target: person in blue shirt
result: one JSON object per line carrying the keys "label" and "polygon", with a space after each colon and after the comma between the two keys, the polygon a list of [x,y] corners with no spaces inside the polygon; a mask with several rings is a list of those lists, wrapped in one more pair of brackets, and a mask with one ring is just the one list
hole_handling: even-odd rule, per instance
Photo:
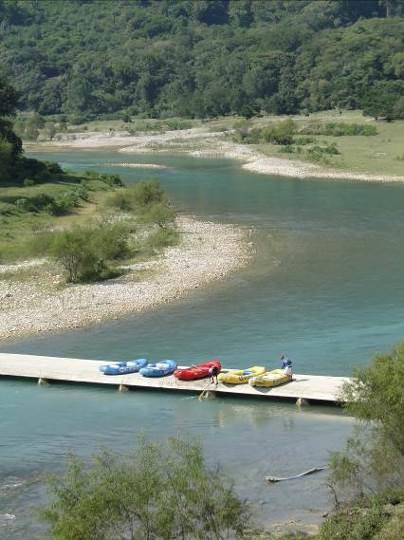
{"label": "person in blue shirt", "polygon": [[282,368],[285,374],[291,377],[292,377],[292,363],[290,359],[284,354],[282,354],[280,359],[282,363]]}

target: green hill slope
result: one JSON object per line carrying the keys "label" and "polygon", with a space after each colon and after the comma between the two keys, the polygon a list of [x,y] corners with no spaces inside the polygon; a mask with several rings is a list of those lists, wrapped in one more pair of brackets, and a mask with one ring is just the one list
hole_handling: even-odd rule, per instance
{"label": "green hill slope", "polygon": [[115,0],[111,1],[71,0],[0,0],[0,65],[19,92],[21,108],[47,114],[63,113],[88,118],[120,111],[154,117],[183,116],[209,117],[235,113],[249,115],[261,110],[277,114],[327,109],[331,107],[368,108],[381,99],[392,109],[404,111],[404,103],[396,105],[404,89],[404,0],[272,0]]}

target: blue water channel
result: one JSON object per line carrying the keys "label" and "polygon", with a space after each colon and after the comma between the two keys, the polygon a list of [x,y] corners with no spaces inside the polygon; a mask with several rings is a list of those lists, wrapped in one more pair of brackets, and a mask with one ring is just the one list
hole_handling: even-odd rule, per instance
{"label": "blue water channel", "polygon": [[[1,344],[1,351],[106,359],[174,358],[183,363],[193,363],[216,355],[225,366],[276,365],[280,354],[285,351],[293,359],[296,372],[349,376],[354,366],[366,364],[376,352],[388,349],[404,335],[404,290],[402,277],[404,264],[404,185],[287,179],[245,172],[236,161],[163,155],[134,155],[108,151],[62,151],[39,155],[43,159],[58,161],[65,168],[119,173],[128,182],[157,177],[179,210],[212,221],[237,224],[249,230],[257,252],[249,265],[223,281],[195,291],[182,300],[147,313],[85,329]],[[330,502],[323,473],[306,479],[269,487],[263,479],[264,474],[287,475],[327,462],[328,452],[341,447],[353,424],[338,409],[313,407],[299,412],[294,405],[245,400],[219,399],[204,402],[185,396],[136,392],[122,395],[110,390],[65,386],[38,388],[30,383],[0,381],[0,471],[5,489],[0,482],[0,530],[15,538],[40,531],[31,516],[32,507],[45,499],[44,489],[37,479],[45,471],[61,471],[66,453],[71,450],[86,458],[102,446],[125,452],[133,446],[139,433],[161,440],[172,434],[200,439],[210,463],[220,462],[234,480],[241,495],[252,501],[257,521],[265,523],[287,519],[316,521]],[[110,164],[123,162],[163,164],[168,168],[156,170],[115,167]],[[1,525],[1,513],[15,513],[16,519]]]}

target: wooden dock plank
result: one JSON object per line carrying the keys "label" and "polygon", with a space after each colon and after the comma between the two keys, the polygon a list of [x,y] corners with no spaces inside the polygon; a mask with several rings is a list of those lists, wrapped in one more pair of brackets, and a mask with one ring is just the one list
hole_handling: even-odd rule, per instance
{"label": "wooden dock plank", "polygon": [[345,377],[339,377],[308,375],[294,375],[295,380],[287,384],[273,388],[254,388],[247,384],[239,385],[230,385],[219,383],[218,386],[208,385],[208,381],[204,379],[197,381],[180,381],[172,376],[160,378],[146,378],[137,373],[119,376],[106,376],[98,370],[99,366],[108,362],[102,361],[17,354],[0,353],[0,377],[29,378],[33,379],[74,383],[111,385],[117,387],[121,385],[130,389],[139,388],[144,388],[160,390],[175,390],[195,392],[199,393],[208,386],[208,390],[221,394],[229,394],[235,396],[248,396],[284,399],[304,399],[311,402],[322,401],[335,403],[340,401],[342,386],[349,379]]}

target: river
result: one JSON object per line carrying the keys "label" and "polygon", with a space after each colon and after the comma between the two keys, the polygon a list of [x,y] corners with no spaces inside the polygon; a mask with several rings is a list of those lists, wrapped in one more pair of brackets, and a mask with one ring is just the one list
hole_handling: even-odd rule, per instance
{"label": "river", "polygon": [[[169,357],[188,364],[217,355],[225,366],[275,365],[282,351],[290,356],[298,373],[350,375],[353,366],[365,365],[376,352],[388,349],[404,335],[404,289],[402,285],[404,218],[403,185],[277,178],[245,172],[237,161],[162,155],[123,155],[113,151],[68,151],[37,154],[39,158],[57,161],[65,168],[119,173],[128,182],[157,177],[179,210],[205,219],[253,227],[257,253],[248,267],[205,289],[199,289],[182,300],[147,313],[85,329],[2,344],[1,351],[18,352],[103,359],[126,359],[143,356],[153,359]],[[31,537],[41,530],[32,517],[32,508],[46,499],[38,474],[61,471],[67,451],[73,451],[86,459],[101,447],[127,452],[141,434],[160,439],[173,435],[198,438],[202,443],[209,463],[220,463],[234,480],[241,495],[250,500],[258,523],[288,520],[315,522],[330,505],[324,473],[268,487],[263,478],[266,474],[284,476],[326,463],[329,451],[341,448],[352,427],[352,421],[335,408],[311,407],[300,411],[293,405],[246,400],[220,399],[202,402],[190,397],[139,392],[122,395],[110,390],[65,386],[42,388],[26,382],[0,381],[0,536],[6,532],[8,538]],[[167,168],[153,170],[116,167],[110,164],[124,162],[164,164]],[[16,519],[5,519],[5,513],[15,514]]]}

